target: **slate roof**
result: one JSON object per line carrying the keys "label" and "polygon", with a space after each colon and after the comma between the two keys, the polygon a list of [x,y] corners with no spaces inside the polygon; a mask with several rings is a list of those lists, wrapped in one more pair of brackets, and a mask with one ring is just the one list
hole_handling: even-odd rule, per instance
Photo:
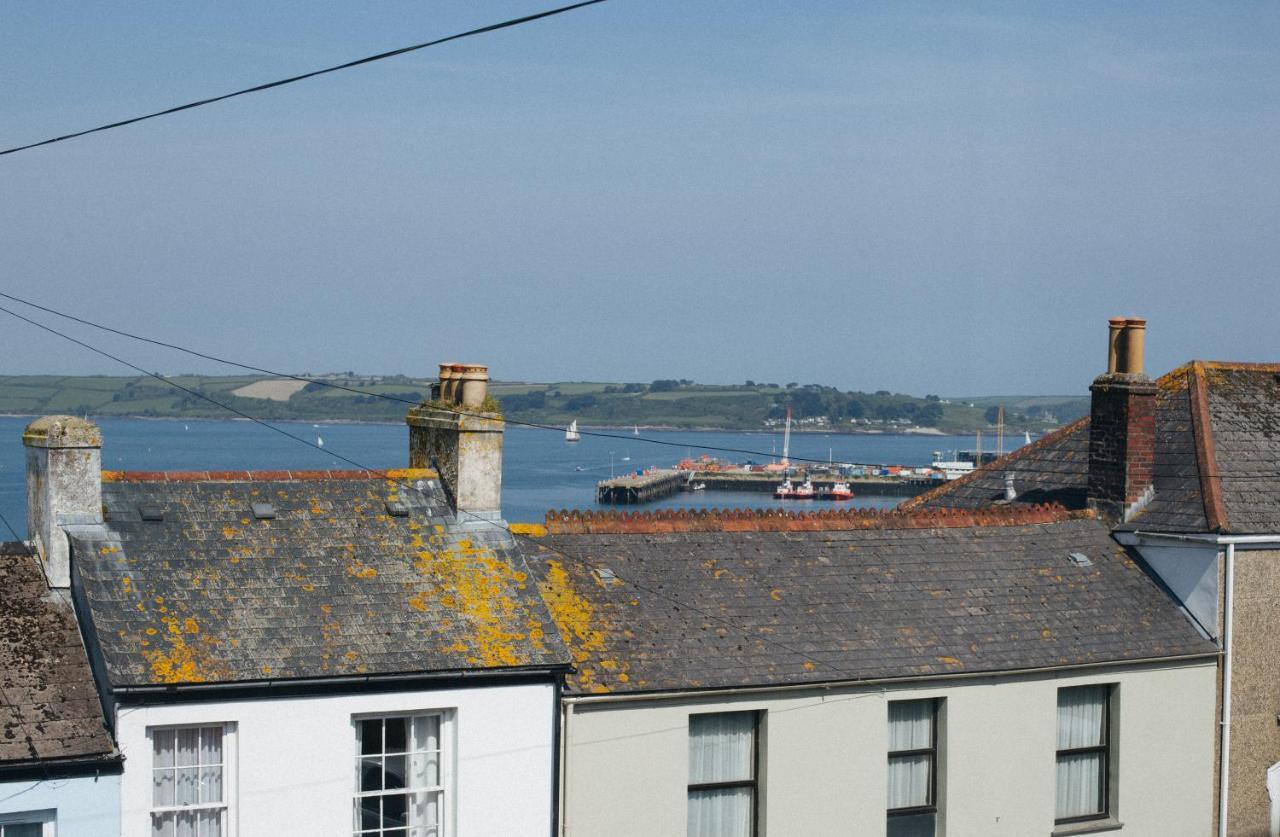
{"label": "slate roof", "polygon": [[[1003,521],[974,525],[958,514],[929,523],[890,514],[864,528],[816,529],[811,517],[776,532],[741,528],[742,517],[729,517],[718,530],[700,518],[684,526],[670,516],[656,516],[648,528],[629,516],[611,534],[595,523],[543,535],[531,563],[545,599],[578,665],[567,686],[575,693],[623,693],[978,673],[1217,653],[1140,566],[1140,559],[1115,543],[1100,520],[1059,510],[1050,523],[1023,523],[1034,518],[1011,510]],[[1069,554],[1086,554],[1092,566],[1076,566]]]}
{"label": "slate roof", "polygon": [[908,500],[899,506],[904,509],[948,508],[969,509],[986,507],[1005,497],[1005,474],[1012,471],[1019,504],[1056,503],[1070,509],[1085,509],[1088,469],[1089,417],[1083,417],[1009,454],[992,465],[988,465]]}
{"label": "slate roof", "polygon": [[[253,682],[363,674],[380,675],[547,668],[567,665],[568,656],[531,581],[519,546],[507,532],[492,525],[457,523],[433,471],[372,472],[104,473],[105,526],[71,528],[76,566],[112,687],[199,683]],[[271,503],[274,518],[259,519],[253,507]],[[398,502],[407,516],[389,513]]]}
{"label": "slate roof", "polygon": [[[1157,379],[1156,410],[1156,443],[1152,502],[1120,529],[1174,532],[1280,533],[1280,364],[1192,361]],[[1073,510],[1086,507],[1089,421],[1086,417],[958,480],[952,481],[902,504],[907,509],[988,507],[1003,497],[1005,472],[1014,472],[1019,504],[1054,500]]]}
{"label": "slate roof", "polygon": [[92,760],[114,758],[117,751],[105,725],[103,710],[69,601],[47,588],[43,573],[23,544],[0,542],[0,744],[0,770],[80,759]]}

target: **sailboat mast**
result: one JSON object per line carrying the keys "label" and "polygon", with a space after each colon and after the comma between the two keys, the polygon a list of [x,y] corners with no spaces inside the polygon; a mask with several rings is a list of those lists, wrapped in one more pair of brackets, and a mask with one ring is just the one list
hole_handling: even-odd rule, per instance
{"label": "sailboat mast", "polygon": [[784,433],[784,445],[781,463],[785,466],[790,464],[789,459],[789,442],[791,429],[792,411],[788,406],[786,416],[786,421]]}

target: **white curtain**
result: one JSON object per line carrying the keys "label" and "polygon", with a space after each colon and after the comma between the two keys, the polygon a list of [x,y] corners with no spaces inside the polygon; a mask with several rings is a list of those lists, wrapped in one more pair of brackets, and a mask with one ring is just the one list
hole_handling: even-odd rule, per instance
{"label": "white curtain", "polygon": [[412,794],[409,809],[409,823],[413,837],[437,837],[441,819],[442,790],[421,790],[442,788],[440,731],[441,719],[438,715],[413,717],[412,721],[409,787],[419,791]]}
{"label": "white curtain", "polygon": [[[1102,813],[1106,807],[1102,798],[1105,770],[1105,752],[1064,755],[1057,756],[1057,770],[1056,817],[1060,819]],[[1060,689],[1058,693],[1058,718],[1057,749],[1062,750],[1105,745],[1105,710],[1109,689],[1106,685]]]}
{"label": "white curtain", "polygon": [[[756,720],[755,713],[723,713],[690,716],[689,735],[689,780],[690,785],[732,781],[751,781],[754,777],[754,735]],[[754,792],[752,787],[690,790],[688,802],[688,837],[747,837],[751,834]]]}
{"label": "white curtain", "polygon": [[[192,806],[223,802],[222,727],[204,727],[196,728],[162,729],[153,731],[153,806],[158,807]],[[152,815],[152,832],[155,837],[222,837],[222,810],[193,810],[156,813]]]}
{"label": "white curtain", "polygon": [[[890,756],[888,767],[888,809],[894,809],[930,805],[930,776],[933,760],[927,753],[910,756]],[[934,703],[930,700],[917,701],[897,701],[889,703],[888,749],[890,753],[928,748],[932,747],[933,737]]]}

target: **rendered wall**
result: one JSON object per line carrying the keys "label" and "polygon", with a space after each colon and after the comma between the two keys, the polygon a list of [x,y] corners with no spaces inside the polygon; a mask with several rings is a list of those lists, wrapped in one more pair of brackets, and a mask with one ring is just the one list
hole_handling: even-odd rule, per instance
{"label": "rendered wall", "polygon": [[1056,715],[1057,688],[1095,683],[1117,683],[1117,814],[1125,837],[1162,837],[1209,834],[1212,822],[1215,679],[1216,665],[1211,662],[1057,677],[1044,676],[958,681],[929,688],[777,693],[773,697],[576,705],[568,721],[563,834],[567,837],[647,837],[685,834],[688,751],[688,716],[693,712],[763,710],[761,837],[873,836],[885,834],[887,700],[944,697],[939,789],[944,834],[950,837],[1030,837],[1054,832]]}
{"label": "rendered wall", "polygon": [[1266,770],[1280,760],[1280,552],[1242,549],[1235,550],[1234,611],[1231,736],[1229,779],[1228,834],[1232,837],[1269,837],[1270,798],[1266,788]]}
{"label": "rendered wall", "polygon": [[120,775],[105,775],[97,778],[87,777],[34,781],[0,782],[0,815],[14,813],[54,809],[57,813],[57,837],[117,837],[120,833]]}
{"label": "rendered wall", "polygon": [[236,722],[235,837],[289,837],[293,835],[350,835],[352,831],[356,743],[352,715],[446,709],[456,711],[455,778],[456,830],[450,837],[546,837],[551,828],[554,689],[550,684],[466,689],[137,707],[122,706],[118,711],[119,743],[126,759],[121,805],[122,833],[126,837],[150,837],[151,780],[146,732],[148,726]]}

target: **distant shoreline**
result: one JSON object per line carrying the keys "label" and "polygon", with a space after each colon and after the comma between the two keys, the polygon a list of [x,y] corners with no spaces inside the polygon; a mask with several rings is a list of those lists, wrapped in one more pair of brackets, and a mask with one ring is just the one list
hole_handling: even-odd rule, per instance
{"label": "distant shoreline", "polygon": [[[91,420],[132,420],[166,422],[234,422],[280,424],[305,424],[395,426],[403,422],[388,420],[342,419],[251,419],[235,416],[225,418],[129,415],[88,415]],[[632,438],[643,439],[643,435],[636,437],[630,433],[636,427],[643,431],[694,433],[735,433],[774,436],[784,433],[781,428],[682,427],[667,425],[579,425],[582,431],[624,432]],[[825,427],[820,429],[792,427],[792,434],[805,436],[826,435],[888,437],[930,437],[945,438],[969,436],[970,432],[951,432],[930,428],[910,430],[849,429],[838,427]],[[37,418],[47,414],[37,413],[0,413],[0,418]],[[548,432],[558,432],[561,428],[556,425],[535,422],[531,429],[544,429]],[[530,426],[517,420],[512,420],[513,426]]]}

